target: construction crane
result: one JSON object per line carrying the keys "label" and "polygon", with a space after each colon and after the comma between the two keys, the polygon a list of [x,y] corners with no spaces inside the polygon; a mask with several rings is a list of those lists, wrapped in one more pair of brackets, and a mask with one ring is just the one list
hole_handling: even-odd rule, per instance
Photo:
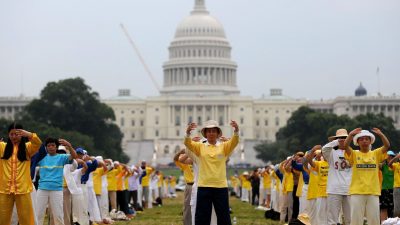
{"label": "construction crane", "polygon": [[148,75],[152,81],[153,84],[158,91],[160,91],[160,87],[157,82],[155,78],[146,64],[144,59],[140,53],[139,49],[138,49],[133,40],[126,29],[122,23],[121,22],[120,26],[122,30],[127,38],[129,42],[133,48],[143,66],[146,71]]}

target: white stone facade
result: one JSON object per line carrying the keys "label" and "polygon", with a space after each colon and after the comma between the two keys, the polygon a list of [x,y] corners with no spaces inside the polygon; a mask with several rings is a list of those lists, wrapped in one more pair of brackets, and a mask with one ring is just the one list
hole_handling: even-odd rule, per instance
{"label": "white stone facade", "polygon": [[244,162],[261,165],[261,161],[256,158],[256,154],[253,148],[254,144],[262,140],[274,141],[276,132],[282,127],[286,125],[286,121],[297,108],[306,104],[306,100],[298,100],[283,96],[281,89],[273,89],[270,96],[257,99],[241,95],[237,86],[236,73],[237,65],[231,58],[231,47],[226,37],[224,29],[220,22],[209,14],[203,0],[196,0],[194,10],[178,25],[174,38],[169,47],[169,58],[163,65],[164,75],[163,86],[160,92],[160,96],[148,97],[144,99],[135,98],[125,94],[103,101],[113,108],[116,116],[116,122],[124,134],[123,145],[124,150],[130,155],[132,160],[137,161],[141,157],[150,160],[153,156],[157,163],[166,164],[171,162],[175,153],[183,147],[183,139],[187,124],[192,121],[197,122],[200,128],[192,135],[199,135],[202,124],[206,121],[212,119],[218,121],[225,136],[232,136],[232,129],[229,124],[231,120],[237,120],[240,127],[241,143],[231,158],[230,164]]}

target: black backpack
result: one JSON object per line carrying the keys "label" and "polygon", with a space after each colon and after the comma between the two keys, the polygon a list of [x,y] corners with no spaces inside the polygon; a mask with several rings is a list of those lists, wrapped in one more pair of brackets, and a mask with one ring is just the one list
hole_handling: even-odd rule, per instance
{"label": "black backpack", "polygon": [[280,213],[275,211],[272,209],[268,210],[265,213],[265,218],[268,219],[274,220],[276,221],[280,220]]}

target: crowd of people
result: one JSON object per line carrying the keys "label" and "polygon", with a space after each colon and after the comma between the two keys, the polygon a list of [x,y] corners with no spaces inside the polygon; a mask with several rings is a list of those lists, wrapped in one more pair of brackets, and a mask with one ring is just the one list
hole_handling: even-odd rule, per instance
{"label": "crowd of people", "polygon": [[[329,137],[326,145],[316,145],[306,152],[299,151],[289,156],[280,163],[253,170],[250,174],[246,171],[241,174],[236,173],[228,179],[226,166],[230,156],[239,143],[239,127],[235,120],[230,122],[234,132],[231,138],[224,137],[217,121],[209,120],[201,130],[202,137],[191,137],[192,130],[197,129],[197,123],[190,123],[186,130],[186,136],[183,143],[187,147],[176,154],[173,160],[183,173],[186,184],[183,207],[183,225],[231,225],[229,201],[229,194],[235,195],[244,202],[248,202],[260,209],[277,212],[281,223],[300,221],[304,224],[319,225],[361,225],[396,224],[395,217],[400,217],[400,155],[390,150],[390,142],[380,129],[374,128],[370,131],[357,128],[348,133],[345,129],[337,130],[336,135]],[[110,224],[115,219],[128,219],[135,216],[136,212],[162,203],[162,197],[176,197],[175,189],[176,181],[174,176],[164,177],[162,173],[151,167],[143,160],[137,165],[128,165],[98,156],[91,156],[88,151],[81,147],[75,149],[70,142],[64,139],[46,138],[43,144],[37,134],[24,130],[21,125],[13,123],[9,126],[7,141],[0,144],[0,224],[18,224],[25,225],[42,224],[47,210],[51,224]],[[372,150],[376,137],[380,138],[382,146]]]}
{"label": "crowd of people", "polygon": [[105,159],[101,156],[91,156],[89,152],[81,147],[73,148],[71,143],[64,139],[59,139],[48,137],[43,144],[37,134],[24,130],[21,125],[14,123],[8,127],[8,137],[6,142],[0,142],[0,224],[8,225],[12,224],[29,225],[43,224],[46,217],[50,224],[60,225],[69,224],[109,224],[117,220],[128,220],[137,215],[136,212],[144,209],[162,205],[162,198],[169,197],[176,197],[175,188],[177,179],[173,176],[164,177],[162,173],[147,165],[146,161],[142,161],[137,165],[127,165],[111,159]]}
{"label": "crowd of people", "polygon": [[[268,166],[254,170],[250,174],[246,171],[240,175],[236,173],[230,180],[235,194],[244,202],[250,202],[258,208],[279,213],[279,219],[281,223],[299,221],[305,224],[320,225],[335,225],[339,224],[354,225],[363,225],[366,221],[368,225],[391,224],[400,224],[400,201],[400,154],[396,154],[391,150],[389,141],[379,128],[374,128],[370,131],[357,128],[348,133],[345,129],[337,130],[336,135],[329,137],[326,145],[316,145],[309,150],[304,152],[300,151],[288,157],[279,164]],[[380,148],[372,149],[376,136],[380,138],[383,144]],[[351,142],[356,146],[357,150],[350,146]]]}

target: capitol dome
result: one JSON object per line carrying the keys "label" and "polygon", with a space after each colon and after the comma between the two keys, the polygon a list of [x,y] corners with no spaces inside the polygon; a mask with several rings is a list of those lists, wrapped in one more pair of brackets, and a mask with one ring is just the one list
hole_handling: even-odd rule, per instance
{"label": "capitol dome", "polygon": [[194,37],[206,37],[204,36],[212,37],[216,37],[225,38],[225,34],[224,29],[221,23],[215,18],[209,15],[208,11],[204,10],[199,11],[193,10],[192,13],[181,22],[176,29],[175,38]]}
{"label": "capitol dome", "polygon": [[164,80],[163,87],[161,91],[161,95],[198,95],[202,96],[207,95],[225,95],[240,94],[236,84],[236,74],[237,64],[231,60],[231,47],[226,37],[224,28],[220,22],[207,11],[204,0],[195,0],[195,5],[189,16],[183,19],[176,29],[175,35],[169,47],[169,59],[163,64],[164,76]]}
{"label": "capitol dome", "polygon": [[359,87],[355,90],[355,96],[365,96],[367,95],[367,91],[363,86],[361,82],[360,83]]}

